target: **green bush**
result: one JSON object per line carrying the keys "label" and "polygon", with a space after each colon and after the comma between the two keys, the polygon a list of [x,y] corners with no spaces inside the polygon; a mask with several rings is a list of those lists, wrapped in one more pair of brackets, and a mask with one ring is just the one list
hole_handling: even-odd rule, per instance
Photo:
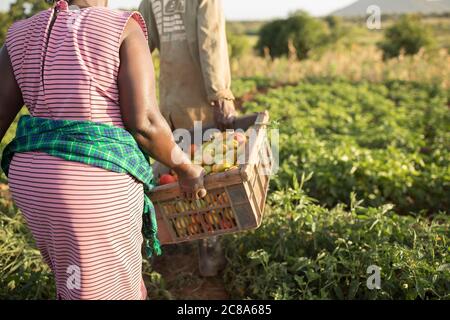
{"label": "green bush", "polygon": [[385,33],[385,39],[378,45],[383,51],[385,59],[396,57],[403,53],[409,55],[413,55],[418,53],[423,48],[429,47],[433,42],[433,37],[431,29],[426,25],[421,22],[420,17],[411,15],[407,15],[402,17],[392,26],[387,29]]}
{"label": "green bush", "polygon": [[314,18],[304,12],[300,12],[284,20],[277,20],[269,23],[262,27],[257,45],[257,49],[262,55],[266,54],[266,48],[272,58],[283,56],[288,56],[294,52],[299,59],[307,58],[312,50],[325,44],[327,40],[328,32],[326,24],[321,20]]}
{"label": "green bush", "polygon": [[327,24],[330,31],[328,38],[329,36],[328,42],[333,43],[334,43],[348,34],[348,30],[347,29],[344,25],[343,19],[342,17],[334,16],[328,16],[324,18],[324,20]]}
{"label": "green bush", "polygon": [[[285,20],[275,20],[264,25],[261,29],[259,33],[259,39],[256,47],[261,55],[266,55],[264,54],[269,53],[271,57],[279,57],[287,54],[287,43],[283,43],[283,39],[281,38],[281,34],[285,24]],[[268,50],[268,52],[265,51]]]}
{"label": "green bush", "polygon": [[245,54],[249,52],[251,50],[251,46],[247,36],[235,34],[236,33],[227,32],[227,36],[229,52],[229,55],[231,59],[236,59],[241,57]]}
{"label": "green bush", "polygon": [[[295,181],[293,187],[274,193],[270,200],[271,207],[266,215],[264,224],[259,230],[241,235],[229,236],[225,238],[227,256],[229,264],[225,272],[225,282],[232,298],[239,299],[391,299],[450,299],[450,272],[448,242],[449,217],[445,215],[437,216],[431,223],[427,219],[408,216],[399,216],[391,211],[392,207],[388,205],[377,208],[365,208],[353,197],[349,208],[340,205],[330,210],[316,204],[302,192],[300,185]],[[367,286],[368,275],[367,270],[369,266],[378,266],[381,270],[381,290],[370,290]]]}

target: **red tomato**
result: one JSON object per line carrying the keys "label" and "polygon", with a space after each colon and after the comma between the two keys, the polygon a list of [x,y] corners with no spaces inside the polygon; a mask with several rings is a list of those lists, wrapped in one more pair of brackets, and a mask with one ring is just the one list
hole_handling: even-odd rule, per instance
{"label": "red tomato", "polygon": [[177,182],[177,178],[169,174],[165,174],[161,176],[159,180],[159,185],[165,185],[170,184],[176,182]]}
{"label": "red tomato", "polygon": [[221,228],[227,230],[227,229],[231,229],[233,228],[233,224],[227,219],[226,218],[221,221]]}

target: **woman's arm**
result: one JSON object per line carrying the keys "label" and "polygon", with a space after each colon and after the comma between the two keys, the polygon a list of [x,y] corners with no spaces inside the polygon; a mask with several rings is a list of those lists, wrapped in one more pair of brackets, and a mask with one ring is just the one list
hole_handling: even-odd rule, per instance
{"label": "woman's arm", "polygon": [[0,50],[0,141],[2,140],[8,129],[23,105],[23,100],[21,91],[16,81],[6,46],[3,46]]}
{"label": "woman's arm", "polygon": [[141,28],[134,19],[130,19],[123,34],[120,52],[121,64],[118,77],[122,117],[126,128],[134,137],[139,145],[153,158],[172,169],[178,174],[182,191],[189,196],[196,195],[200,189],[204,195],[203,184],[204,173],[203,168],[191,164],[189,157],[181,150],[175,142],[170,127],[161,114],[157,103],[154,70],[151,54],[144,34]]}

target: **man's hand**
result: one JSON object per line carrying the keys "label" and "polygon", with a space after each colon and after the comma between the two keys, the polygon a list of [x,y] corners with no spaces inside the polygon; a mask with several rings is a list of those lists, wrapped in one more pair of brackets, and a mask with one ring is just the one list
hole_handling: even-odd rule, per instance
{"label": "man's hand", "polygon": [[233,100],[222,99],[214,102],[213,106],[214,110],[214,117],[215,123],[220,130],[222,131],[226,129],[231,128],[234,122],[236,115],[235,105]]}

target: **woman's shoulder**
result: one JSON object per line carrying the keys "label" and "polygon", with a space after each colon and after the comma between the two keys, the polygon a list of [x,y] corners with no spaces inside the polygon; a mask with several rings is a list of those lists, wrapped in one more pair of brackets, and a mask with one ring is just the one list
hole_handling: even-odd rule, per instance
{"label": "woman's shoulder", "polygon": [[121,31],[122,31],[130,19],[134,19],[139,25],[147,37],[147,27],[144,19],[141,14],[137,11],[128,11],[124,10],[112,9],[104,7],[93,7],[89,9],[89,15],[95,20],[103,20],[105,23],[105,25],[109,25],[114,22]]}
{"label": "woman's shoulder", "polygon": [[29,35],[31,30],[37,26],[42,26],[46,25],[51,14],[51,8],[40,12],[28,18],[16,21],[9,27],[6,37],[6,44],[7,44],[14,40],[19,40],[28,35]]}
{"label": "woman's shoulder", "polygon": [[16,21],[11,25],[9,29],[11,30],[18,29],[22,29],[31,25],[36,25],[36,23],[39,23],[45,20],[48,20],[48,18],[51,13],[52,9],[48,9],[39,12],[28,18]]}
{"label": "woman's shoulder", "polygon": [[120,20],[127,19],[134,15],[140,15],[140,13],[136,11],[131,11],[115,9],[111,9],[106,7],[93,7],[89,8],[89,10],[92,14],[99,15],[116,19]]}

